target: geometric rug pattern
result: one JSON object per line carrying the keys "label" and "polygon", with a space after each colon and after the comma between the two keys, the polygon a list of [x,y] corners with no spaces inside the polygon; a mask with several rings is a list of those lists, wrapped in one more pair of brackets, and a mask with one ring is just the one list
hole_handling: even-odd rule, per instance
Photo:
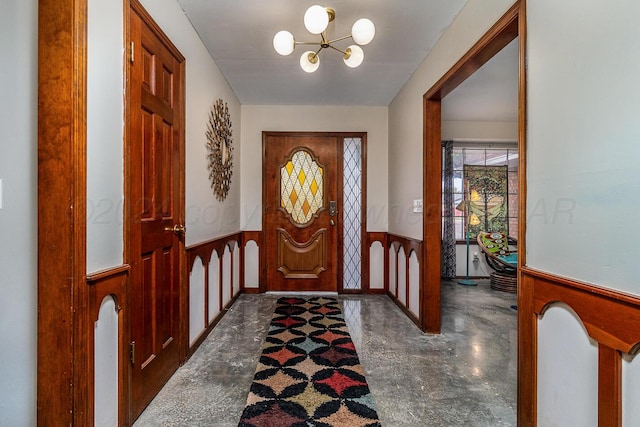
{"label": "geometric rug pattern", "polygon": [[297,298],[293,297],[283,297],[278,299],[255,375],[239,425],[241,427],[307,427],[311,426],[326,427],[372,427],[381,426],[371,394],[337,299],[328,297]]}

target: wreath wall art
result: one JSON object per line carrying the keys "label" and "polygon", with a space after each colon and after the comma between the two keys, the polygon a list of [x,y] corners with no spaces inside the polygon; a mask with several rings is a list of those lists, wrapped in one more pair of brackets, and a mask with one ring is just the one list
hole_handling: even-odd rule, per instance
{"label": "wreath wall art", "polygon": [[208,163],[209,175],[212,190],[214,194],[219,201],[224,201],[229,193],[231,183],[233,160],[233,153],[231,121],[227,104],[221,99],[217,99],[209,114],[209,120],[206,133],[209,165]]}

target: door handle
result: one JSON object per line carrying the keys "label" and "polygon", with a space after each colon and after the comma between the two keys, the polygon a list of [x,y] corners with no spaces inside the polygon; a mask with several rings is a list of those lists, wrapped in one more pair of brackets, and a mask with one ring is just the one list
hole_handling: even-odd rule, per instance
{"label": "door handle", "polygon": [[185,235],[186,231],[186,227],[185,226],[180,224],[180,225],[177,224],[172,227],[165,227],[164,230],[166,231],[170,231],[177,235]]}

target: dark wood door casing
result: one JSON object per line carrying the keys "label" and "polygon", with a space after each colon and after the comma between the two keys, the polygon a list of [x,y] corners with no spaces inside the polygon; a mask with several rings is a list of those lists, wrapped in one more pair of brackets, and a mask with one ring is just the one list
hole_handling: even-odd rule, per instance
{"label": "dark wood door casing", "polygon": [[184,251],[183,232],[172,232],[173,226],[184,224],[184,59],[138,2],[132,0],[129,21],[129,35],[132,46],[132,59],[129,63],[127,109],[129,119],[126,134],[126,183],[125,199],[127,218],[125,237],[125,250],[131,269],[130,291],[131,311],[131,408],[132,420],[137,417],[177,368],[186,350],[184,346],[184,327],[181,320],[185,318],[184,303]]}

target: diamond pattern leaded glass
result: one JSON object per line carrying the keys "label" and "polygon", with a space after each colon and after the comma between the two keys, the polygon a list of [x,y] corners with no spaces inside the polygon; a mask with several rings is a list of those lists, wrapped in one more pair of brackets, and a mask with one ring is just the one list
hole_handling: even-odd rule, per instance
{"label": "diamond pattern leaded glass", "polygon": [[302,225],[308,223],[316,212],[323,206],[323,169],[313,159],[307,151],[299,150],[293,154],[292,158],[281,169],[281,205],[291,216],[296,223]]}
{"label": "diamond pattern leaded glass", "polygon": [[343,214],[344,252],[343,274],[344,280],[343,289],[361,289],[361,240],[362,218],[362,204],[361,200],[362,188],[361,143],[361,138],[344,138],[344,184],[343,195],[344,199]]}

